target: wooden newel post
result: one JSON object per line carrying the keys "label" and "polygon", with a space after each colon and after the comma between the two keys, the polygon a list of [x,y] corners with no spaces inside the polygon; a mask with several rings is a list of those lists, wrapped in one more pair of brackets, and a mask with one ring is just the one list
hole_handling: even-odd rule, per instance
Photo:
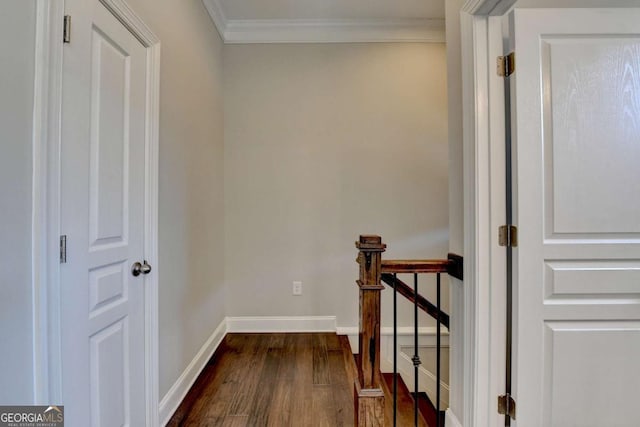
{"label": "wooden newel post", "polygon": [[381,385],[380,362],[381,291],[383,287],[380,282],[381,270],[381,254],[385,251],[386,245],[382,243],[381,237],[373,235],[361,235],[356,245],[359,250],[357,261],[360,267],[358,284],[360,297],[358,379],[355,385],[355,407],[356,426],[384,426],[384,395]]}

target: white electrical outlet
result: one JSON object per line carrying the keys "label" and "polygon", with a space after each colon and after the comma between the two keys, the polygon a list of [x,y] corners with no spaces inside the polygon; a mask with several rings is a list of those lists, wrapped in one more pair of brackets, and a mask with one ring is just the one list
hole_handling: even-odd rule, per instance
{"label": "white electrical outlet", "polygon": [[298,295],[302,295],[302,281],[294,281],[293,284],[293,295],[300,296]]}

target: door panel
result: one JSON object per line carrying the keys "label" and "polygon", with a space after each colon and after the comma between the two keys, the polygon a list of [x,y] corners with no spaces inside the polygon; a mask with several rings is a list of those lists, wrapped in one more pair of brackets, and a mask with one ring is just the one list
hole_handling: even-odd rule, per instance
{"label": "door panel", "polygon": [[511,21],[517,67],[513,78],[514,98],[514,143],[515,222],[519,229],[519,244],[514,250],[514,393],[517,403],[517,426],[558,427],[637,426],[640,415],[636,393],[640,384],[640,262],[640,10],[541,9],[516,10]]}
{"label": "door panel", "polygon": [[90,221],[92,247],[116,242],[125,244],[126,240],[128,212],[128,174],[129,122],[128,118],[130,95],[131,59],[123,47],[110,40],[97,28],[93,28],[92,59],[92,99],[91,134]]}
{"label": "door panel", "polygon": [[640,233],[640,200],[637,196],[637,184],[640,180],[639,151],[635,148],[640,130],[640,37],[623,37],[591,34],[587,35],[542,36],[541,47],[542,77],[544,95],[543,112],[548,129],[544,136],[544,150],[546,155],[545,202],[548,207],[546,237],[551,238],[567,238],[577,234],[584,238],[601,238],[593,235],[620,233],[626,238],[631,233]]}
{"label": "door panel", "polygon": [[91,359],[91,384],[92,426],[117,426],[132,425],[128,422],[129,402],[129,383],[130,374],[126,357],[122,357],[126,351],[126,343],[129,339],[127,320],[125,317],[90,337]]}
{"label": "door panel", "polygon": [[[610,403],[619,398],[631,400],[631,396],[637,396],[637,387],[640,382],[640,369],[628,370],[630,360],[640,360],[640,321],[619,322],[599,321],[549,321],[545,323],[544,340],[544,362],[545,368],[543,389],[549,392],[545,396],[543,425],[556,426],[626,426],[637,425],[638,419],[629,417],[636,416]],[[598,413],[598,420],[593,420],[594,410]]]}
{"label": "door panel", "polygon": [[89,293],[90,301],[89,308],[91,317],[98,315],[101,310],[110,308],[110,306],[121,303],[128,299],[128,289],[127,285],[129,271],[126,262],[118,262],[113,264],[104,266],[90,270],[89,275]]}
{"label": "door panel", "polygon": [[640,261],[601,261],[596,260],[584,261],[565,260],[563,261],[546,261],[545,266],[544,291],[544,303],[548,305],[557,303],[592,304],[601,304],[608,301],[612,303],[619,302],[623,303],[627,300],[640,299]]}
{"label": "door panel", "polygon": [[143,260],[145,148],[147,54],[145,47],[97,0],[67,0],[65,12],[73,16],[72,38],[64,51],[64,74],[61,194],[61,229],[68,237],[68,263],[61,266],[63,371],[63,398],[69,426],[145,426],[145,383],[144,276],[134,277],[131,273],[132,263]]}

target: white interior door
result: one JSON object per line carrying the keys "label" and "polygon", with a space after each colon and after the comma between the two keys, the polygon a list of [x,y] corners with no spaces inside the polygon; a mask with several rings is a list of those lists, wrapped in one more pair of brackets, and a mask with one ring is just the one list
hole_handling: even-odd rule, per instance
{"label": "white interior door", "polygon": [[514,394],[517,404],[516,426],[557,427],[636,427],[640,425],[639,391],[640,387],[640,9],[540,9],[515,11],[512,23],[513,42],[516,55],[515,88],[515,222],[519,230],[519,243],[514,252],[515,295]]}
{"label": "white interior door", "polygon": [[61,320],[63,399],[67,424],[71,427],[98,426],[145,426],[144,275],[132,276],[132,264],[143,261],[145,149],[146,49],[98,0],[66,0],[65,13],[72,16],[71,42],[64,47],[63,101],[61,162],[61,232],[68,236],[67,263],[61,266]]}

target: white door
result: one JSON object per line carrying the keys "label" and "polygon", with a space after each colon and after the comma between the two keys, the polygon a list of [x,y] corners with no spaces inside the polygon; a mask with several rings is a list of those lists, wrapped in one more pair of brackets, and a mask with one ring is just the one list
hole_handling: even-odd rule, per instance
{"label": "white door", "polygon": [[61,322],[63,398],[67,425],[71,427],[145,426],[145,397],[144,274],[134,277],[131,265],[143,261],[146,87],[146,49],[98,0],[66,0],[65,13],[72,16],[71,42],[64,46],[63,102],[61,164],[61,233],[67,236],[67,263],[61,265]]}
{"label": "white door", "polygon": [[514,11],[512,26],[516,68],[513,78],[515,89],[514,219],[519,231],[518,247],[514,250],[515,334],[514,396],[517,406],[516,423],[517,427],[640,427],[640,36],[640,9],[541,9]]}

